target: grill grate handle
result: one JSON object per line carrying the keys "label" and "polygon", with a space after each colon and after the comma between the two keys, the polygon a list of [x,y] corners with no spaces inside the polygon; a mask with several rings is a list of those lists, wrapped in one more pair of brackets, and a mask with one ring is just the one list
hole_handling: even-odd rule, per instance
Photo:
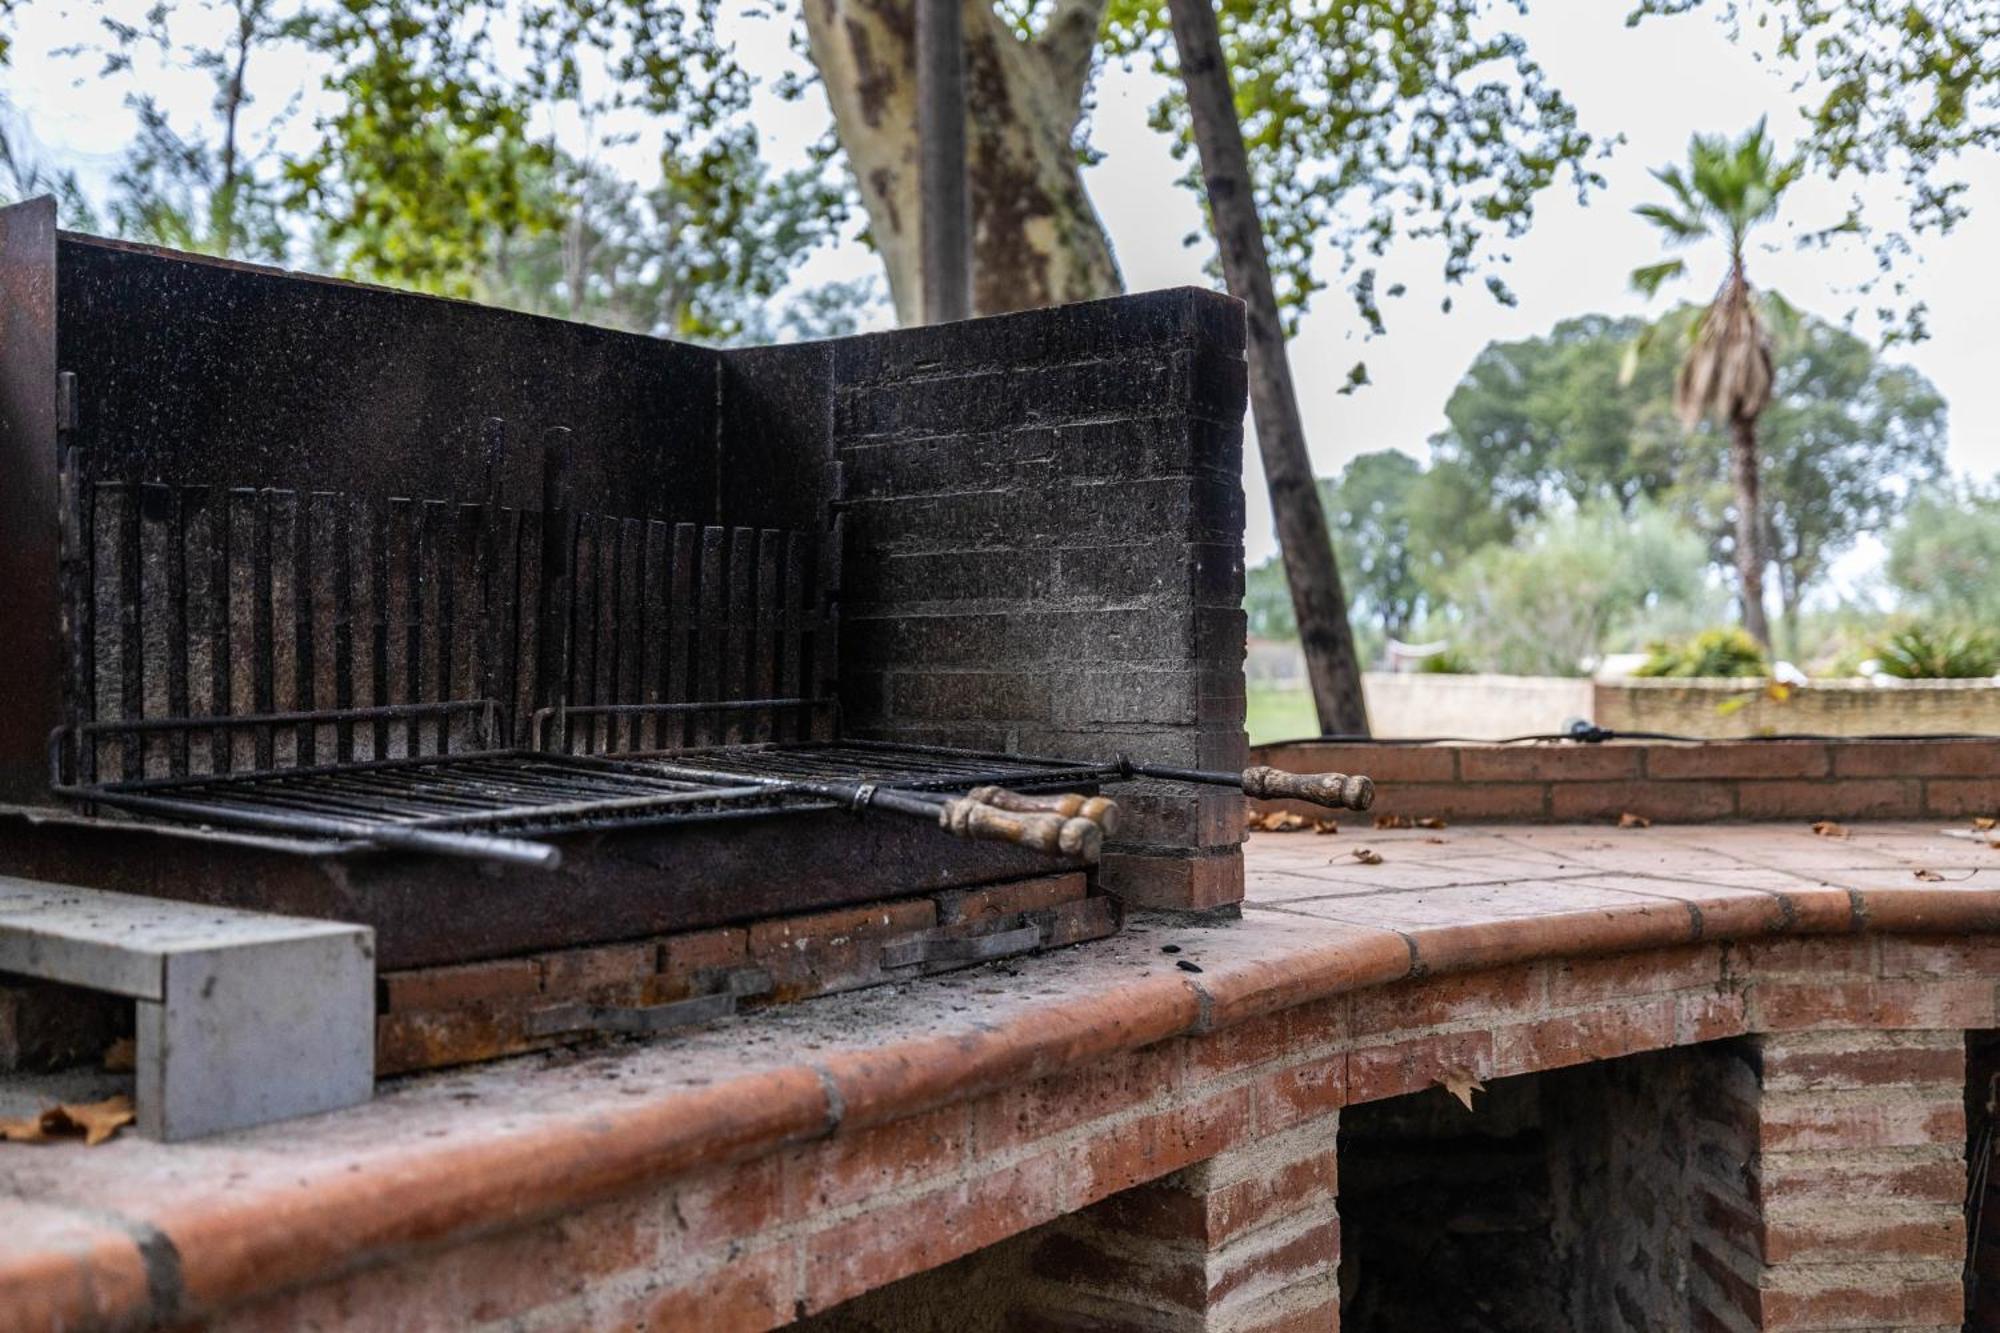
{"label": "grill grate handle", "polygon": [[995,785],[973,787],[968,793],[969,800],[997,809],[1019,813],[1050,813],[1069,818],[1082,818],[1096,824],[1105,836],[1116,834],[1120,812],[1115,802],[1107,797],[1064,793],[1048,795],[1026,795]]}
{"label": "grill grate handle", "polygon": [[940,807],[939,825],[961,839],[1008,842],[1047,853],[1069,855],[1094,863],[1101,852],[1104,830],[1088,818],[1045,812],[1022,812],[997,808],[965,796],[947,801]]}
{"label": "grill grate handle", "polygon": [[1242,790],[1248,796],[1259,799],[1295,799],[1326,807],[1359,811],[1368,809],[1374,800],[1374,783],[1367,776],[1324,773],[1295,774],[1266,766],[1253,766],[1242,773]]}

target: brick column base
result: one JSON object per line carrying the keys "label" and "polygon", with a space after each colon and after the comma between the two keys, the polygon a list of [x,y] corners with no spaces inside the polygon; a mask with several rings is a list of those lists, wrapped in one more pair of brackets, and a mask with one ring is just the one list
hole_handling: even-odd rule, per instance
{"label": "brick column base", "polygon": [[1963,1316],[1965,1145],[1963,1036],[1957,1031],[1815,1031],[1751,1037],[1713,1049],[1705,1095],[1697,1100],[1693,1309],[1696,1328],[1717,1333],[1837,1329],[1958,1330]]}
{"label": "brick column base", "polygon": [[1028,1256],[1029,1281],[1016,1300],[1017,1328],[1063,1333],[1138,1333],[1330,1333],[1339,1327],[1336,1113],[1223,1153],[1149,1184],[1129,1190],[1051,1225]]}

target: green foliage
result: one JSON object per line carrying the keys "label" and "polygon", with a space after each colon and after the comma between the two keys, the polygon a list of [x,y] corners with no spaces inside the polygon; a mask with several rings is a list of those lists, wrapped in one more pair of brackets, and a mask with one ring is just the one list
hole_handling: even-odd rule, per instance
{"label": "green foliage", "polygon": [[[1766,550],[1774,565],[1788,638],[1796,640],[1799,609],[1810,591],[1823,583],[1831,564],[1862,535],[1887,529],[1914,491],[1943,475],[1947,437],[1947,406],[1935,386],[1913,369],[1882,360],[1860,337],[1807,316],[1776,341],[1772,401],[1759,419],[1758,444]],[[1734,513],[1727,443],[1717,431],[1701,431],[1687,439],[1673,501],[1695,527],[1708,535],[1718,565],[1732,558]]]}
{"label": "green foliage", "polygon": [[1740,627],[1709,628],[1679,642],[1658,642],[1651,646],[1648,659],[1633,672],[1636,676],[1670,678],[1762,677],[1768,674],[1768,664],[1758,643]]}
{"label": "green foliage", "polygon": [[[1294,320],[1324,283],[1312,271],[1322,244],[1336,255],[1356,308],[1372,329],[1383,328],[1382,298],[1402,295],[1402,283],[1383,279],[1378,267],[1397,238],[1435,242],[1448,283],[1479,279],[1503,305],[1513,299],[1498,276],[1507,244],[1530,226],[1536,194],[1561,182],[1583,195],[1604,183],[1591,163],[1599,145],[1578,127],[1575,109],[1549,82],[1519,36],[1495,27],[1502,5],[1476,0],[1400,5],[1350,0],[1311,5],[1272,4],[1265,0],[1222,0],[1219,20],[1280,302]],[[1191,163],[1184,183],[1199,192],[1189,118],[1178,80],[1165,0],[1110,0],[1103,26],[1104,51],[1114,58],[1146,60],[1173,80],[1173,90],[1152,109],[1152,125],[1174,137],[1176,155]]]}
{"label": "green foliage", "polygon": [[[1621,353],[1648,327],[1637,319],[1587,315],[1561,322],[1546,336],[1488,344],[1473,361],[1446,404],[1447,429],[1432,438],[1433,470],[1460,469],[1464,480],[1433,481],[1424,500],[1446,520],[1437,536],[1447,549],[1465,549],[1511,535],[1514,526],[1561,500],[1579,504],[1598,498],[1625,508],[1672,487],[1683,442],[1669,412],[1674,363],[1668,353],[1656,347],[1640,358],[1635,375],[1621,376]],[[1488,524],[1474,521],[1468,508],[1491,513]]]}
{"label": "green foliage", "polygon": [[1628,513],[1601,502],[1528,524],[1511,544],[1488,546],[1474,553],[1446,579],[1447,613],[1426,625],[1425,634],[1444,632],[1479,668],[1512,674],[1571,676],[1586,672],[1606,645],[1647,618],[1667,611],[1706,608],[1714,596],[1704,577],[1704,544],[1665,510],[1642,502]]}
{"label": "green foliage", "polygon": [[[1855,206],[1845,218],[1807,239],[1822,246],[1847,235],[1860,238],[1872,249],[1877,269],[1860,287],[1878,301],[1874,312],[1894,340],[1927,337],[1924,305],[1908,300],[1906,273],[1914,237],[1948,233],[1967,216],[1967,184],[1951,172],[1957,159],[2000,142],[2000,31],[1990,4],[1915,4],[1907,0],[1768,0],[1709,0],[1738,41],[1761,41],[1793,88],[1810,84],[1826,90],[1819,103],[1805,107],[1808,128],[1800,146],[1802,166],[1818,175],[1854,184]],[[1882,177],[1897,184],[1896,218],[1871,220],[1861,203],[1861,181]],[[1628,21],[1695,10],[1704,0],[1640,0]]]}
{"label": "green foliage", "polygon": [[1878,668],[1887,675],[1903,679],[1963,679],[1992,677],[2000,673],[2000,636],[1990,629],[1920,624],[1907,627],[1890,634],[1877,649]]}
{"label": "green foliage", "polygon": [[[1733,553],[1733,505],[1726,438],[1707,424],[1683,434],[1673,417],[1674,338],[1660,331],[1684,328],[1695,308],[1679,307],[1652,325],[1595,315],[1565,321],[1544,337],[1486,346],[1446,403],[1447,429],[1431,439],[1434,462],[1412,489],[1411,544],[1421,577],[1433,588],[1453,564],[1551,508],[1600,500],[1626,508],[1649,498],[1671,507],[1709,538],[1712,561],[1726,569]],[[1765,528],[1788,624],[1836,559],[1862,535],[1884,529],[1915,489],[1940,472],[1948,421],[1942,395],[1918,372],[1882,360],[1860,339],[1811,316],[1799,316],[1775,343],[1774,396],[1759,425]]]}
{"label": "green foliage", "polygon": [[1416,460],[1399,451],[1387,450],[1354,457],[1335,480],[1319,483],[1352,618],[1374,622],[1387,637],[1404,638],[1426,600],[1412,535],[1412,494],[1423,472]]}
{"label": "green foliage", "polygon": [[505,240],[476,282],[480,300],[632,331],[712,343],[764,342],[790,331],[823,336],[876,296],[873,290],[841,285],[812,289],[779,308],[780,298],[800,260],[829,238],[845,219],[844,198],[815,170],[774,174],[759,155],[756,131],[745,124],[718,136],[687,161],[665,160],[662,183],[648,192],[596,165],[560,156],[552,170],[535,174],[526,188],[544,196],[550,212],[565,215],[559,227]]}
{"label": "green foliage", "polygon": [[1928,490],[1911,505],[1889,538],[1887,572],[1890,583],[1918,607],[1937,617],[1987,625],[2000,625],[2000,539],[2000,485],[1983,489],[1969,486]]}
{"label": "green foliage", "polygon": [[1454,649],[1447,648],[1417,661],[1415,669],[1418,674],[1472,674],[1477,670],[1468,656]]}
{"label": "green foliage", "polygon": [[[1773,218],[1784,191],[1800,177],[1797,159],[1780,162],[1761,118],[1741,139],[1732,141],[1723,136],[1695,134],[1690,140],[1687,166],[1671,165],[1651,172],[1672,197],[1671,205],[1643,204],[1634,211],[1661,231],[1669,246],[1685,245],[1718,234],[1726,243],[1733,267],[1740,267],[1748,234],[1755,225]],[[1634,270],[1633,285],[1649,297],[1664,281],[1685,271],[1680,260],[1670,260]]]}

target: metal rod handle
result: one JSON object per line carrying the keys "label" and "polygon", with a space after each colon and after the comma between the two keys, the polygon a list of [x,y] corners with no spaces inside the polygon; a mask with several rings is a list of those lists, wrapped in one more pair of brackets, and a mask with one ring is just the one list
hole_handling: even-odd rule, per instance
{"label": "metal rod handle", "polygon": [[968,798],[959,798],[947,802],[939,809],[939,825],[961,839],[1009,842],[1047,853],[1069,855],[1094,863],[1102,850],[1103,830],[1092,820],[1051,813],[1022,813],[999,809]]}
{"label": "metal rod handle", "polygon": [[998,809],[1020,813],[1051,813],[1070,818],[1083,818],[1095,823],[1107,835],[1115,834],[1120,812],[1115,802],[1107,797],[1065,793],[1041,795],[1025,795],[994,785],[973,787],[968,793],[968,799]]}
{"label": "metal rod handle", "polygon": [[1374,783],[1364,775],[1346,775],[1332,772],[1297,774],[1266,766],[1254,766],[1243,771],[1241,782],[1243,793],[1256,799],[1295,799],[1326,807],[1361,811],[1370,808],[1374,798]]}

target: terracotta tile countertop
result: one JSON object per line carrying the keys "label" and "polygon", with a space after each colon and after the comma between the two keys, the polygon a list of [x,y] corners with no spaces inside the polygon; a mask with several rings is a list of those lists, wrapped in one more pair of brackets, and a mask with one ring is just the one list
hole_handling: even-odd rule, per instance
{"label": "terracotta tile countertop", "polygon": [[369,1106],[172,1147],[127,1135],[100,1147],[0,1144],[0,1327],[76,1327],[150,1309],[150,1285],[178,1260],[179,1308],[199,1311],[349,1268],[371,1257],[548,1215],[706,1165],[761,1156],[781,1145],[883,1122],[1177,1035],[1214,1030],[1292,1005],[1405,978],[1532,960],[1788,933],[2000,931],[2000,852],[1984,837],[1950,837],[1936,823],[1855,825],[1842,836],[1818,836],[1804,824],[1652,827],[1498,827],[1255,834],[1248,848],[1248,900],[1241,922],[1201,925],[1137,917],[1119,937],[1039,957],[763,1011],[668,1039],[521,1059],[385,1084]]}

